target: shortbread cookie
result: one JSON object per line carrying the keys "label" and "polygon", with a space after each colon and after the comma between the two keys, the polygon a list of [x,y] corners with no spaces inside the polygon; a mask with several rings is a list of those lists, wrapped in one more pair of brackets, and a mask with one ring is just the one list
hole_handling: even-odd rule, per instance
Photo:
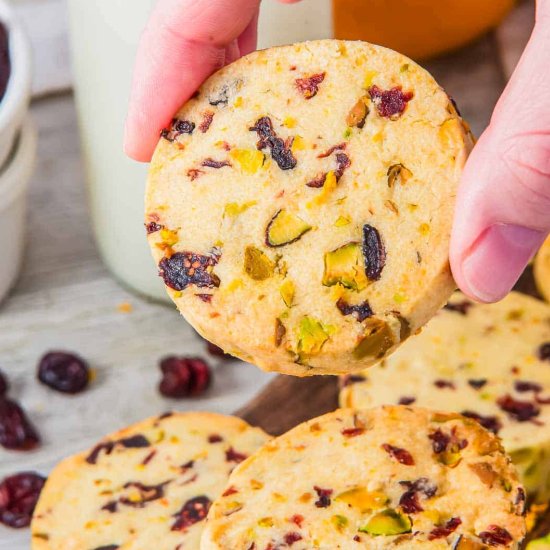
{"label": "shortbread cookie", "polygon": [[525,493],[519,484],[516,472],[496,437],[472,420],[458,415],[400,406],[388,406],[369,410],[343,409],[305,423],[267,444],[233,471],[223,495],[211,507],[201,543],[201,550],[270,549],[290,547],[294,550],[341,550],[404,548],[446,549],[517,548],[525,533]]}
{"label": "shortbread cookie", "polygon": [[548,237],[538,252],[534,260],[533,267],[533,272],[537,288],[546,301],[550,302],[550,237]]}
{"label": "shortbread cookie", "polygon": [[217,72],[179,112],[163,136],[152,161],[146,197],[146,227],[153,254],[169,293],[184,316],[202,335],[230,353],[272,371],[301,375],[354,372],[374,364],[430,319],[447,300],[454,287],[448,264],[449,237],[457,186],[472,139],[449,97],[427,72],[406,57],[387,49],[360,42],[318,41],[256,52]]}
{"label": "shortbread cookie", "polygon": [[529,296],[513,292],[499,303],[490,305],[473,304],[458,292],[453,296],[448,306],[432,319],[422,333],[409,341],[396,353],[377,367],[358,375],[343,378],[340,402],[342,406],[363,408],[386,404],[400,403],[458,412],[480,421],[484,426],[498,435],[518,468],[523,483],[530,494],[539,501],[550,500],[550,306]]}
{"label": "shortbread cookie", "polygon": [[63,461],[51,474],[39,500],[32,523],[32,550],[151,550],[198,549],[205,518],[212,501],[220,495],[233,468],[269,439],[266,434],[237,418],[200,412],[166,415],[144,421],[106,438],[90,451]]}

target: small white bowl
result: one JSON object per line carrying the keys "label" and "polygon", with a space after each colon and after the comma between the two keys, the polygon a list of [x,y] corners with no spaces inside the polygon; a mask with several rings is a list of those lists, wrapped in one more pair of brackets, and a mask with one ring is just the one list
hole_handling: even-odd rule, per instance
{"label": "small white bowl", "polygon": [[23,31],[12,10],[4,0],[0,0],[0,19],[6,27],[9,40],[9,51],[11,66],[11,71],[5,95],[0,102],[0,167],[2,167],[11,151],[14,140],[27,113],[29,104],[32,78],[30,45]]}
{"label": "small white bowl", "polygon": [[36,157],[37,137],[35,127],[29,116],[25,121],[20,134],[16,137],[12,153],[8,158],[6,165],[0,174],[0,301],[4,298],[16,280],[21,266],[23,255],[26,227],[26,214],[27,192],[28,183],[32,175]]}

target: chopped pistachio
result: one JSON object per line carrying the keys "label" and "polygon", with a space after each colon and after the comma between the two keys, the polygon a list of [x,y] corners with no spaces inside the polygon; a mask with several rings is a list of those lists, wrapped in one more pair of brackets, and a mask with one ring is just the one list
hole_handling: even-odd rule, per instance
{"label": "chopped pistachio", "polygon": [[292,280],[288,279],[283,282],[280,288],[280,293],[283,300],[286,306],[290,308],[292,305],[294,298],[295,290],[295,286]]}
{"label": "chopped pistachio", "polygon": [[405,515],[393,509],[386,509],[373,516],[364,527],[360,527],[358,531],[368,533],[375,536],[392,536],[410,532],[412,527],[411,520]]}
{"label": "chopped pistachio", "polygon": [[275,264],[271,261],[267,255],[257,248],[253,246],[248,246],[245,248],[244,261],[244,269],[248,276],[255,280],[260,281],[266,280],[274,275]]}
{"label": "chopped pistachio", "polygon": [[364,268],[362,252],[360,243],[352,242],[325,254],[324,261],[325,268],[322,283],[325,286],[331,286],[339,284],[351,290],[360,291],[367,287],[368,281]]}

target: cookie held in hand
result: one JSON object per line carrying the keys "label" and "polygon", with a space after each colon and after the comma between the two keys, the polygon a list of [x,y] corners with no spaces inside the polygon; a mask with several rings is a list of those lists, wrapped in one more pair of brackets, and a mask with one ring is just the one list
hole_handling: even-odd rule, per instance
{"label": "cookie held in hand", "polygon": [[448,263],[449,239],[457,185],[473,139],[448,96],[425,70],[398,53],[368,43],[327,41],[298,44],[254,53],[215,73],[179,112],[162,136],[151,165],[146,198],[146,223],[148,238],[160,274],[181,313],[206,338],[230,353],[268,370],[301,376],[356,372],[379,361],[424,324],[446,302],[454,287]]}

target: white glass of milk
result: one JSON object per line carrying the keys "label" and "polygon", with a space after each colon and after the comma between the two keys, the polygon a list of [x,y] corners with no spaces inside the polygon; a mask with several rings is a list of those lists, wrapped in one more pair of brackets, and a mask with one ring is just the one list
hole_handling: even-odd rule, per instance
{"label": "white glass of milk", "polygon": [[[74,68],[76,97],[95,236],[103,259],[116,278],[142,295],[161,300],[168,299],[148,249],[143,224],[143,200],[147,166],[128,160],[122,151],[123,131],[135,54],[139,37],[155,0],[68,0],[71,41]],[[260,22],[259,48],[330,36],[332,31],[331,18],[331,0],[306,0],[296,5],[283,5],[274,0],[263,0]]]}

